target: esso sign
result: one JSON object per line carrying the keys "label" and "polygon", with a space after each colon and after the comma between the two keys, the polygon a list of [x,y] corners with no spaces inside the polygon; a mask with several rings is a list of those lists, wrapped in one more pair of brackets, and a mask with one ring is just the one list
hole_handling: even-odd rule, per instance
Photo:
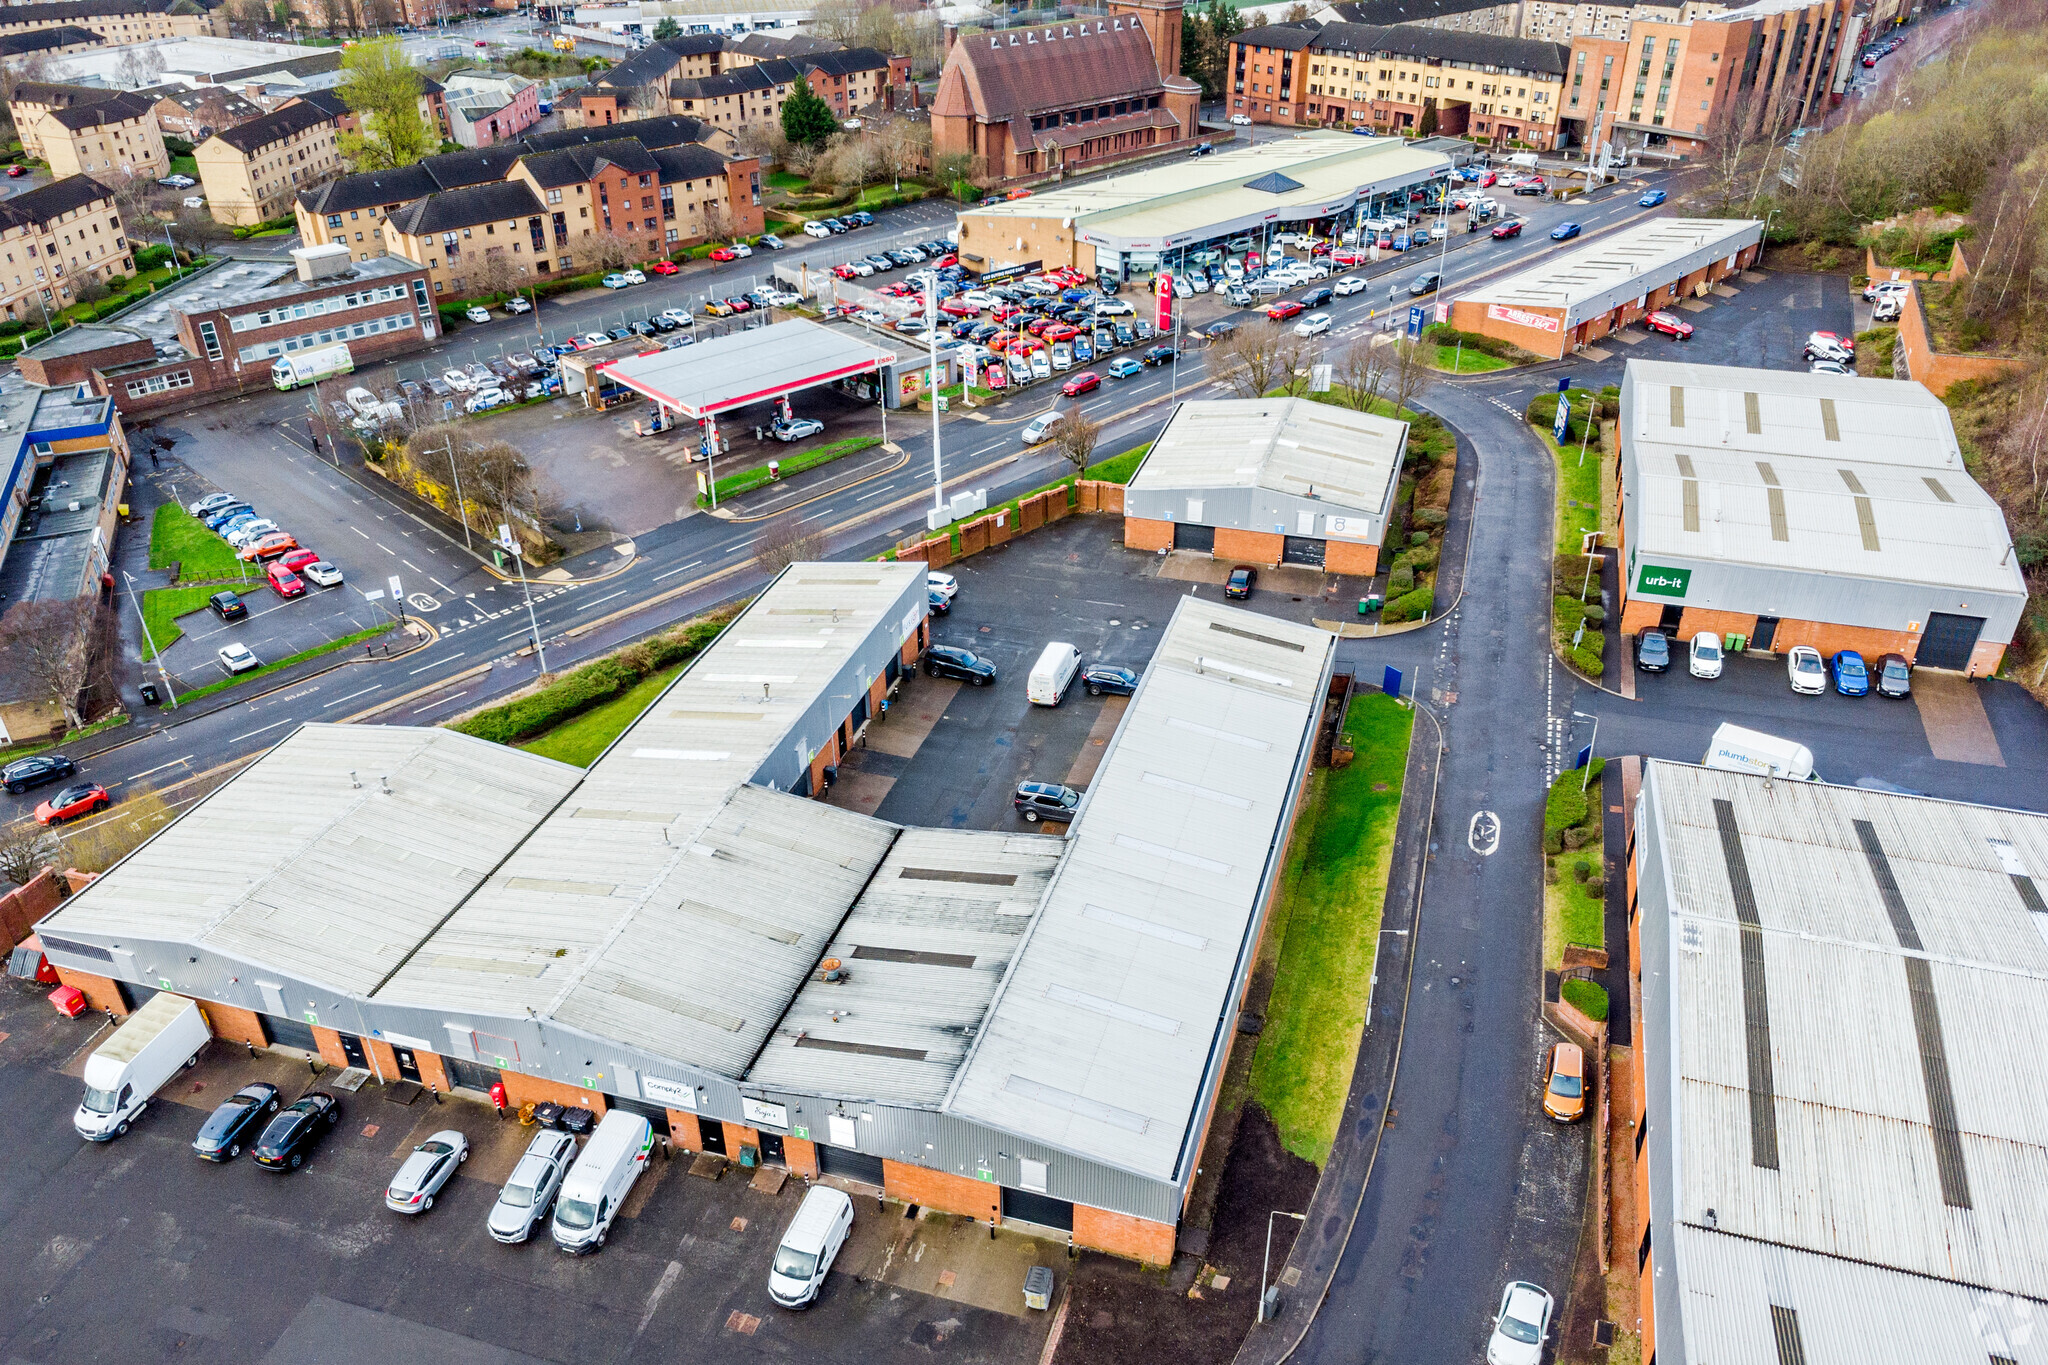
{"label": "esso sign", "polygon": [[1155,327],[1163,335],[1173,331],[1174,278],[1171,272],[1160,272],[1155,279],[1156,299]]}

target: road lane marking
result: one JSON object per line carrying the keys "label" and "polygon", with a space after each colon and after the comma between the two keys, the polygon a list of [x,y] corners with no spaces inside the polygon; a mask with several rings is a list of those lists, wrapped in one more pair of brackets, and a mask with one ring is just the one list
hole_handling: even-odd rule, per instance
{"label": "road lane marking", "polygon": [[465,689],[464,691],[453,694],[429,706],[417,708],[415,714],[423,714],[427,711],[439,708],[467,695],[471,689]]}
{"label": "road lane marking", "polygon": [[286,725],[295,723],[295,718],[290,718],[231,738],[230,743],[238,742]]}
{"label": "road lane marking", "polygon": [[605,597],[599,598],[584,604],[575,609],[577,614],[590,609],[605,602],[625,595],[629,590],[623,589]]}
{"label": "road lane marking", "polygon": [[700,559],[689,564],[654,575],[651,581],[657,581],[686,571],[704,562]]}
{"label": "road lane marking", "polygon": [[323,705],[322,709],[329,709],[352,699],[375,692],[381,689],[381,685],[366,688],[339,698]]}
{"label": "road lane marking", "polygon": [[363,538],[367,540],[371,538],[367,534],[363,532],[357,527],[351,526],[349,529]]}
{"label": "road lane marking", "polygon": [[[182,758],[139,773],[133,774],[121,781],[132,782],[165,770],[183,765],[191,760],[194,755],[188,754]],[[120,785],[119,781],[111,785]]]}

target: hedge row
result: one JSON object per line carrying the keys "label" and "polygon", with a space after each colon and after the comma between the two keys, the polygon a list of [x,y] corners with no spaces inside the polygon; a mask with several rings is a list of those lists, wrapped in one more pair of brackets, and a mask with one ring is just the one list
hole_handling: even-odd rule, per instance
{"label": "hedge row", "polygon": [[529,738],[626,692],[649,675],[694,657],[715,639],[736,612],[728,611],[701,617],[631,645],[572,672],[533,693],[478,713],[450,728],[497,743],[510,744]]}
{"label": "hedge row", "polygon": [[1433,589],[1424,587],[1406,593],[1385,604],[1381,614],[1381,620],[1384,625],[1426,618],[1433,605]]}
{"label": "hedge row", "polygon": [[1593,758],[1589,774],[1575,768],[1561,773],[1549,789],[1545,804],[1544,829],[1546,839],[1576,826],[1598,823],[1599,806],[1596,800],[1605,759]]}
{"label": "hedge row", "polygon": [[1503,340],[1485,335],[1456,329],[1445,323],[1433,323],[1425,327],[1422,335],[1425,342],[1449,346],[1462,345],[1467,348],[1508,361],[1521,361],[1531,359],[1530,353]]}

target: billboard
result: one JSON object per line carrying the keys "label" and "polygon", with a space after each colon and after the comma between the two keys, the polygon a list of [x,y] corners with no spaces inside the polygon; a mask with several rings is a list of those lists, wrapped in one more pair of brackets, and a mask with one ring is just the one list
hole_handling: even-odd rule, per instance
{"label": "billboard", "polygon": [[1559,319],[1544,314],[1497,304],[1488,305],[1487,315],[1490,319],[1553,333],[1559,332],[1561,324]]}
{"label": "billboard", "polygon": [[1174,277],[1171,272],[1161,271],[1155,278],[1156,311],[1155,326],[1160,334],[1167,335],[1173,331]]}

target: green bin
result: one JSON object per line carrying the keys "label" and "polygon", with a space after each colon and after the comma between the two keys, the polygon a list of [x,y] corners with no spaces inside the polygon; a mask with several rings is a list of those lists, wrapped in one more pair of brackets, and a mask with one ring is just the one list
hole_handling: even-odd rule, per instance
{"label": "green bin", "polygon": [[1725,651],[1730,654],[1746,652],[1747,643],[1746,635],[1731,633],[1725,637]]}
{"label": "green bin", "polygon": [[1383,604],[1383,598],[1378,594],[1372,594],[1359,600],[1358,607],[1358,613],[1363,616],[1379,611]]}

